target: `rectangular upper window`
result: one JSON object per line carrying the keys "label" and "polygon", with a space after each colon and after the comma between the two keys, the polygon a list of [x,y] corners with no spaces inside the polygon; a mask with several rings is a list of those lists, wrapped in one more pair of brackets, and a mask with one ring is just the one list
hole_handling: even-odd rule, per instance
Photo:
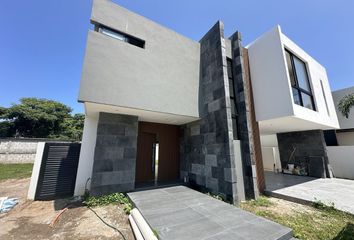
{"label": "rectangular upper window", "polygon": [[132,36],[126,34],[115,30],[106,26],[99,24],[98,23],[95,27],[95,30],[103,34],[121,41],[126,42],[133,45],[138,47],[143,48],[145,47],[145,41]]}
{"label": "rectangular upper window", "polygon": [[292,92],[295,104],[302,106],[315,111],[315,107],[314,100],[309,80],[307,68],[305,63],[289,51],[285,49],[286,62],[292,88]]}

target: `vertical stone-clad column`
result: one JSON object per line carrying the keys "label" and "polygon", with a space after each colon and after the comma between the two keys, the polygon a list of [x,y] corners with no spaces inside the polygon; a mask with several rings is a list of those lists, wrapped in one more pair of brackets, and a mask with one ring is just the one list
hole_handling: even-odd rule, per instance
{"label": "vertical stone-clad column", "polygon": [[[247,69],[248,65],[245,64],[244,51],[241,40],[241,34],[237,32],[231,36],[232,57],[233,64],[235,96],[236,100],[236,106],[238,113],[237,123],[239,131],[239,136],[241,143],[241,150],[243,167],[245,190],[247,198],[256,198],[259,194],[259,187],[264,189],[264,181],[260,181],[257,186],[257,173],[261,178],[263,171],[262,166],[258,167],[261,169],[257,171],[256,160],[257,160],[256,156],[257,149],[255,145],[255,141],[259,142],[259,132],[256,131],[258,126],[255,120],[255,115],[253,107],[253,102],[251,90],[251,86]],[[262,164],[261,156],[257,163]]]}
{"label": "vertical stone-clad column", "polygon": [[200,41],[201,49],[200,68],[199,112],[201,120],[186,125],[182,127],[183,136],[181,140],[181,178],[187,177],[192,185],[201,189],[222,195],[229,201],[238,202],[238,194],[236,182],[236,171],[234,162],[233,129],[232,131],[231,108],[227,70],[227,66],[223,23],[217,22]]}
{"label": "vertical stone-clad column", "polygon": [[97,131],[97,137],[94,158],[93,169],[91,183],[91,195],[100,195],[118,192],[126,192],[134,189],[135,185],[135,176],[136,160],[137,144],[138,122],[138,117],[134,116],[106,113],[100,112],[99,117]]}

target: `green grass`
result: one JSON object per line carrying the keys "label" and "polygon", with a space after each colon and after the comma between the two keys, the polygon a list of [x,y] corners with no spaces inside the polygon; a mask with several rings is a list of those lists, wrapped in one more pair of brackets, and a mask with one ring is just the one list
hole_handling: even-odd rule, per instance
{"label": "green grass", "polygon": [[263,196],[261,200],[249,201],[241,204],[241,208],[248,211],[255,213],[255,214],[266,218],[293,229],[295,238],[306,240],[354,240],[354,215],[353,215],[337,210],[332,206],[327,206],[320,202],[316,202],[312,207],[307,207],[308,211],[302,210],[291,210],[287,211],[283,209],[277,209],[277,203],[273,202]]}
{"label": "green grass", "polygon": [[0,181],[2,181],[10,179],[18,179],[31,177],[31,176],[33,165],[32,163],[26,163],[22,164],[0,164]]}
{"label": "green grass", "polygon": [[127,196],[122,193],[115,193],[111,194],[97,197],[89,196],[85,196],[84,202],[83,203],[90,207],[101,206],[110,204],[114,203],[118,203],[124,205],[124,210],[126,214],[129,214],[133,207],[132,203],[130,201]]}
{"label": "green grass", "polygon": [[274,203],[270,201],[267,197],[262,196],[260,197],[259,198],[255,200],[251,200],[247,202],[248,205],[252,207],[269,207],[274,205]]}

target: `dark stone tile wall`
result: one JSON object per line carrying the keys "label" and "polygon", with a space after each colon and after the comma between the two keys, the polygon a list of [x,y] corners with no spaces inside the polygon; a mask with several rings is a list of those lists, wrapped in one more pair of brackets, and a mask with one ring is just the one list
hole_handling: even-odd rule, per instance
{"label": "dark stone tile wall", "polygon": [[100,112],[99,117],[97,135],[91,184],[91,195],[101,195],[116,192],[126,192],[134,189],[137,145],[138,121],[138,117],[125,115],[106,113]]}
{"label": "dark stone tile wall", "polygon": [[229,95],[226,55],[223,24],[219,22],[200,40],[201,48],[199,106],[199,111],[201,120],[185,125],[181,127],[182,134],[181,143],[181,177],[188,179],[190,184],[200,189],[223,195],[228,200],[234,202],[238,201],[236,181],[236,171],[234,162],[233,136],[231,114],[231,105]]}
{"label": "dark stone tile wall", "polygon": [[[258,127],[255,121],[255,114],[253,110],[253,100],[251,96],[251,87],[249,79],[247,78],[248,74],[246,73],[245,60],[244,51],[241,40],[241,34],[237,32],[230,37],[231,43],[232,55],[234,82],[236,105],[238,116],[237,121],[238,135],[241,142],[242,163],[243,169],[243,175],[245,188],[246,198],[255,198],[258,194],[256,165],[256,158],[255,137],[260,137],[255,135],[256,131],[252,128]],[[261,158],[259,163],[262,163]]]}
{"label": "dark stone tile wall", "polygon": [[277,136],[281,163],[283,168],[285,168],[289,162],[290,157],[295,147],[296,149],[290,162],[291,163],[295,163],[306,164],[306,162],[309,162],[309,168],[310,176],[317,177],[330,177],[328,164],[329,164],[325,141],[324,134],[322,130],[312,130],[310,131],[303,131],[283,133],[278,133]]}

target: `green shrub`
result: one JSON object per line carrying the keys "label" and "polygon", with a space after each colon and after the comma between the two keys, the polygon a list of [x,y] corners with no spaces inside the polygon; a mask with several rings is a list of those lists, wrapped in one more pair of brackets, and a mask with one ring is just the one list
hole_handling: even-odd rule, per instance
{"label": "green shrub", "polygon": [[129,214],[133,207],[132,203],[130,201],[127,196],[122,193],[112,193],[112,194],[96,197],[85,195],[84,197],[84,201],[83,203],[90,207],[101,206],[110,204],[114,203],[118,203],[124,205],[124,210],[126,214]]}
{"label": "green shrub", "polygon": [[213,194],[209,192],[205,193],[209,196],[210,196],[218,200],[225,201],[225,199],[222,195],[218,194]]}
{"label": "green shrub", "polygon": [[267,197],[261,196],[260,197],[254,200],[250,200],[249,202],[251,206],[264,207],[268,207],[274,205]]}
{"label": "green shrub", "polygon": [[331,211],[335,210],[335,206],[333,202],[329,204],[326,204],[321,201],[322,200],[317,200],[315,197],[315,200],[312,205],[315,208],[326,211]]}

